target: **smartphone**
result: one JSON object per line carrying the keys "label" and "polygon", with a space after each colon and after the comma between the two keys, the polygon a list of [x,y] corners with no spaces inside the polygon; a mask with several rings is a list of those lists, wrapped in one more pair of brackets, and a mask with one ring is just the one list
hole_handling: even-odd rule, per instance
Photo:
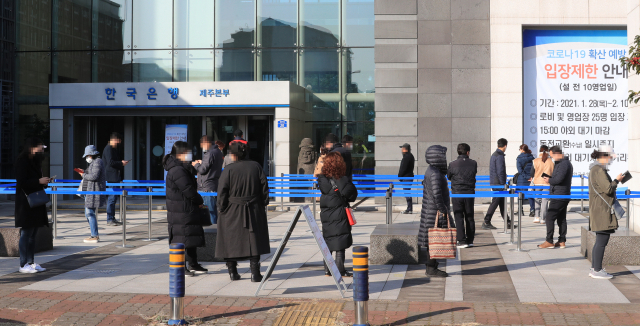
{"label": "smartphone", "polygon": [[55,175],[49,178],[51,180],[55,180],[57,177],[57,175]]}
{"label": "smartphone", "polygon": [[74,168],[73,170],[78,173],[82,173],[81,174],[85,172],[81,169],[79,168]]}
{"label": "smartphone", "polygon": [[544,174],[543,172],[542,177],[547,178],[551,178],[551,176],[545,173]]}
{"label": "smartphone", "polygon": [[626,183],[628,181],[632,178],[632,176],[629,171],[627,171],[622,174],[623,175],[623,179],[621,181],[622,184]]}

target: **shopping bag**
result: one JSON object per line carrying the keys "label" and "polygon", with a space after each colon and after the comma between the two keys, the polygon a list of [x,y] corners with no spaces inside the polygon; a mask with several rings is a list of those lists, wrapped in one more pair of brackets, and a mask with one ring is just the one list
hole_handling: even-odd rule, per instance
{"label": "shopping bag", "polygon": [[345,208],[348,219],[350,225],[353,226],[357,224],[357,222],[353,214],[353,212],[352,208],[348,207],[346,208]]}
{"label": "shopping bag", "polygon": [[[434,228],[428,229],[428,243],[429,255],[431,259],[455,259],[457,254],[456,243],[456,228],[451,228],[449,217],[443,214],[438,211],[436,217]],[[439,217],[442,216],[447,219],[448,228],[439,228],[438,225]]]}

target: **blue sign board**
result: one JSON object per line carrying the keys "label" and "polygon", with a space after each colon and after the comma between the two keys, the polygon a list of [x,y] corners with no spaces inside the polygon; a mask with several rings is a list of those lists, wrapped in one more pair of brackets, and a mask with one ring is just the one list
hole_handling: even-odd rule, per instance
{"label": "blue sign board", "polygon": [[278,123],[277,124],[278,128],[287,128],[287,121],[285,120],[280,120],[276,122]]}

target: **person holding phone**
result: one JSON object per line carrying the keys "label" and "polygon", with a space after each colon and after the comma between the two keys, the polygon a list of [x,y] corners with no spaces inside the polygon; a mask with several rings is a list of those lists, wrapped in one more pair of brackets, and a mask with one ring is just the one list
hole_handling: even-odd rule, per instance
{"label": "person holding phone", "polygon": [[[530,172],[531,181],[534,186],[550,186],[543,177],[543,175],[553,175],[554,165],[553,161],[549,155],[549,149],[547,145],[542,145],[539,149],[540,153],[538,158],[533,161],[533,165]],[[535,198],[535,211],[536,215],[533,222],[536,223],[545,224],[546,220],[548,204],[548,198]],[[534,191],[543,191],[543,188],[538,188]]]}
{"label": "person holding phone", "polygon": [[[566,245],[567,223],[566,219],[567,209],[570,199],[550,199],[546,223],[547,229],[546,241],[537,247],[544,249],[552,249],[557,248],[564,249]],[[562,150],[559,146],[553,146],[550,150],[552,159],[554,163],[554,167],[553,174],[550,176],[543,174],[543,178],[545,182],[550,184],[550,195],[555,195],[562,196],[571,195],[571,188],[573,177],[573,166],[570,160],[565,157]],[[555,229],[554,223],[557,222],[559,230],[558,242],[554,243],[553,241]]]}
{"label": "person holding phone", "polygon": [[[82,191],[106,191],[106,175],[103,161],[98,157],[99,153],[94,145],[88,145],[85,149],[83,157],[89,165],[86,170],[77,169],[83,180],[82,183]],[[97,219],[96,214],[97,208],[105,206],[108,197],[104,195],[85,195],[85,217],[86,217],[90,227],[91,236],[84,239],[84,243],[99,243],[99,236]]]}
{"label": "person holding phone", "polygon": [[[123,180],[124,172],[124,167],[130,162],[121,159],[117,149],[122,141],[121,135],[116,132],[111,133],[109,142],[103,150],[103,159],[106,170],[106,181],[110,183],[119,183]],[[115,207],[117,200],[118,202],[119,195],[114,194],[107,197],[107,225],[112,226],[118,226],[122,224],[115,217]]]}
{"label": "person holding phone", "polygon": [[28,201],[27,196],[38,191],[44,190],[52,178],[42,176],[42,163],[44,159],[44,150],[46,147],[40,139],[36,138],[27,138],[22,151],[17,158],[15,163],[16,187],[15,212],[15,227],[20,229],[19,249],[20,261],[19,273],[35,273],[47,270],[34,261],[35,249],[35,241],[38,229],[43,226],[49,226],[46,205],[31,207]]}

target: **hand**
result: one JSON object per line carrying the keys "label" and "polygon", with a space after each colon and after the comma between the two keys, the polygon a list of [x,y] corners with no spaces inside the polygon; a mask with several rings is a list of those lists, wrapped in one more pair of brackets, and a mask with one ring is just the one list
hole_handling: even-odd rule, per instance
{"label": "hand", "polygon": [[123,167],[127,165],[130,161],[126,161],[124,160],[122,161]]}
{"label": "hand", "polygon": [[622,181],[623,177],[623,174],[619,174],[616,178],[616,180],[620,181],[618,182]]}
{"label": "hand", "polygon": [[544,181],[548,184],[550,179],[547,177],[543,177]]}
{"label": "hand", "polygon": [[199,162],[195,161],[193,161],[192,160],[191,165],[195,167],[195,165]]}
{"label": "hand", "polygon": [[196,160],[197,164],[202,164],[202,160],[197,160],[197,162]]}
{"label": "hand", "polygon": [[50,178],[46,177],[44,177],[39,179],[39,184],[43,185],[47,185],[50,181]]}
{"label": "hand", "polygon": [[532,181],[532,178],[529,178],[528,181]]}

